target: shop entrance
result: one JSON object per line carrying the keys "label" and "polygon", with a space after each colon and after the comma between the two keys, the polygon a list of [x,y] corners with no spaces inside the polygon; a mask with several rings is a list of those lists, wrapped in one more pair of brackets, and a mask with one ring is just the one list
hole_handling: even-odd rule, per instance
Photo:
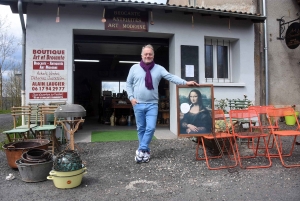
{"label": "shop entrance", "polygon": [[[141,59],[141,52],[142,46],[149,44],[153,45],[155,52],[155,56],[154,61],[169,70],[169,38],[163,38],[130,37],[118,36],[87,35],[74,34],[74,78],[73,83],[74,97],[74,103],[82,105],[87,111],[87,118],[97,118],[99,124],[110,124],[109,118],[114,111],[117,119],[133,114],[130,108],[122,108],[116,109],[111,106],[112,102],[121,100],[128,101],[124,94],[126,94],[126,79],[130,68],[134,63],[132,62],[139,62]],[[159,93],[162,98],[165,98],[169,87],[168,83],[162,80],[159,86]],[[79,60],[87,60],[85,61],[77,61]]]}

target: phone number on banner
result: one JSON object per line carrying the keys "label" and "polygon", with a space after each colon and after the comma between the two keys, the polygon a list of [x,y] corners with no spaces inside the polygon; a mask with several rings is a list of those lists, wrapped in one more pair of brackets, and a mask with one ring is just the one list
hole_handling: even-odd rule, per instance
{"label": "phone number on banner", "polygon": [[32,87],[32,91],[64,91],[65,87]]}

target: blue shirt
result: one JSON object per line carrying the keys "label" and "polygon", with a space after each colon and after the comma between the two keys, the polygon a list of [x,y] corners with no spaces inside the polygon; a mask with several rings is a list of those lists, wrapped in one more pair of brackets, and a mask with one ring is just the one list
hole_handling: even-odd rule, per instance
{"label": "blue shirt", "polygon": [[175,84],[180,85],[185,85],[187,81],[175,75],[171,74],[163,67],[157,64],[156,63],[150,72],[152,77],[152,81],[153,87],[155,89],[149,90],[147,89],[145,85],[145,79],[146,73],[143,68],[138,64],[136,64],[131,67],[127,78],[126,85],[127,92],[129,100],[135,99],[140,103],[158,103],[159,96],[158,93],[158,86],[161,79],[163,78]]}

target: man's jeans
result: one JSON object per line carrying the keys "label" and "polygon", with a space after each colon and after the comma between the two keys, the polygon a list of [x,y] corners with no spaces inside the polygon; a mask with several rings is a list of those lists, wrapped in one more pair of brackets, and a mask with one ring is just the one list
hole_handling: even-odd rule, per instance
{"label": "man's jeans", "polygon": [[149,145],[150,143],[154,134],[156,125],[158,110],[158,104],[156,103],[138,103],[133,107],[136,120],[137,129],[139,142],[139,146],[138,150],[146,151],[150,152]]}

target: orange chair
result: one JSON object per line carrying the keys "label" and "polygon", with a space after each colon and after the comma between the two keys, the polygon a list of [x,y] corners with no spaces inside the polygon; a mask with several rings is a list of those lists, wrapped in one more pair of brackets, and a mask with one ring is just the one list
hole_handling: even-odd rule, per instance
{"label": "orange chair", "polygon": [[[296,120],[296,127],[295,129],[285,130],[280,130],[272,128],[271,129],[271,133],[274,137],[275,143],[277,150],[277,157],[279,157],[283,166],[286,167],[300,167],[300,163],[288,164],[287,163],[284,159],[291,156],[294,150],[294,146],[296,141],[296,137],[300,135],[300,126],[294,110],[292,107],[285,107],[281,108],[273,108],[267,109],[267,113],[270,126],[274,124],[274,120],[278,125],[279,118],[285,116],[294,116]],[[284,154],[283,143],[282,138],[285,137],[293,137],[291,148],[289,152],[290,153]],[[298,157],[297,160],[298,162]]]}
{"label": "orange chair", "polygon": [[[254,109],[259,114],[257,115],[261,115],[260,117],[262,124],[262,129],[267,132],[270,133],[271,128],[278,130],[279,128],[277,121],[275,124],[271,125],[269,123],[267,117],[267,109],[271,108],[275,108],[274,106],[270,105],[267,106],[249,106],[248,110],[249,109]],[[270,149],[272,149],[274,146],[274,140],[273,138],[271,146],[267,147]],[[270,140],[272,135],[270,134],[269,133],[267,144],[269,145]],[[264,149],[264,147],[259,147],[259,149]],[[264,120],[266,120],[265,123],[264,122],[263,124]],[[250,147],[248,143],[249,149]],[[273,156],[271,155],[270,155],[271,157]],[[253,147],[253,144],[252,145]]]}
{"label": "orange chair", "polygon": [[[236,155],[234,149],[234,144],[235,140],[233,135],[229,133],[229,129],[223,110],[214,110],[214,119],[217,121],[222,121],[224,128],[215,129],[215,132],[212,134],[208,134],[204,135],[199,138],[198,139],[198,143],[196,151],[196,160],[206,160],[206,164],[207,164],[209,170],[215,170],[227,168],[232,168],[236,166],[237,166],[237,162]],[[208,155],[206,146],[205,145],[205,139],[208,140],[214,140],[218,148],[219,154],[218,156],[214,156]],[[217,167],[212,167],[209,162],[213,159],[223,159],[225,164]],[[198,151],[202,142],[202,146],[204,157],[199,157],[199,153]],[[224,153],[226,150],[227,159]],[[201,138],[201,144],[200,141],[200,140]],[[221,141],[221,146],[220,144]]]}
{"label": "orange chair", "polygon": [[[229,113],[231,125],[234,121],[243,122],[247,122],[248,127],[243,127],[243,124],[240,124],[240,126],[236,127],[232,125],[232,129],[234,136],[238,139],[253,140],[257,140],[256,146],[250,147],[252,148],[243,147],[247,149],[242,149],[242,145],[239,143],[235,143],[237,152],[237,157],[241,168],[249,169],[258,168],[269,168],[272,164],[267,144],[266,137],[268,137],[268,134],[263,132],[263,129],[261,125],[260,117],[254,109],[244,109],[240,110],[230,110]],[[258,149],[259,145],[259,140],[263,139],[264,146],[263,150]],[[263,157],[265,159],[267,164],[261,164],[261,161],[256,160]],[[242,162],[246,160],[249,164],[248,166],[244,166]],[[252,163],[256,163],[256,162],[260,164],[255,165]],[[259,151],[264,153],[262,155]]]}

